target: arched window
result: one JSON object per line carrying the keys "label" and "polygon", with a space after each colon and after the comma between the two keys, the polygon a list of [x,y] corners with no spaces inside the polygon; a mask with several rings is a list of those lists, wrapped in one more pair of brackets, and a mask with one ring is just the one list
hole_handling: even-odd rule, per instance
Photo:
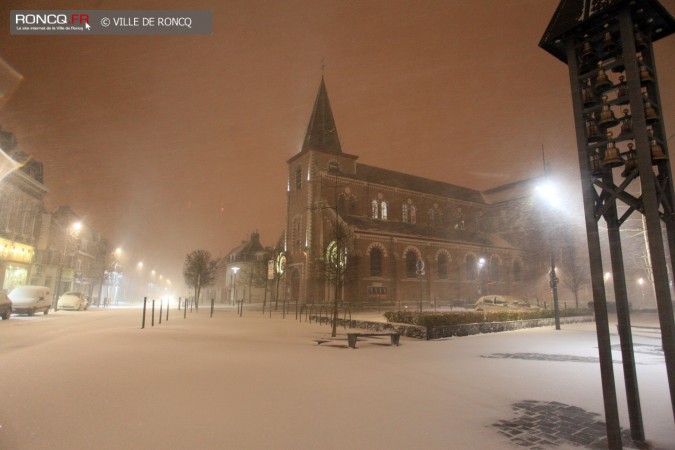
{"label": "arched window", "polygon": [[381,219],[383,220],[387,220],[387,205],[386,201],[382,201],[380,206],[381,214]]}
{"label": "arched window", "polygon": [[409,218],[408,211],[408,205],[404,203],[402,206],[402,222],[404,223],[408,223]]}
{"label": "arched window", "polygon": [[416,253],[412,251],[407,252],[405,257],[406,265],[406,278],[417,278],[417,271],[416,264],[418,259]]}
{"label": "arched window", "polygon": [[302,187],[302,168],[303,167],[299,166],[296,168],[295,179],[295,184],[296,190],[300,190]]}
{"label": "arched window", "polygon": [[377,219],[379,216],[379,209],[377,200],[372,200],[371,207],[371,212],[372,210],[371,216],[373,219]]}
{"label": "arched window", "polygon": [[436,213],[435,209],[429,209],[428,213],[429,225],[430,225],[434,226],[436,221]]}
{"label": "arched window", "polygon": [[416,207],[413,205],[411,205],[410,208],[410,223],[415,224],[416,222]]}
{"label": "arched window", "polygon": [[448,277],[448,258],[446,254],[441,252],[438,256],[438,262],[437,260],[438,268],[438,278],[441,279],[447,279]]}
{"label": "arched window", "polygon": [[383,256],[382,251],[378,248],[372,248],[370,254],[370,276],[375,277],[382,277],[382,260]]}
{"label": "arched window", "polygon": [[475,255],[467,255],[465,260],[466,268],[465,266],[466,279],[472,281],[477,279],[477,263]]}

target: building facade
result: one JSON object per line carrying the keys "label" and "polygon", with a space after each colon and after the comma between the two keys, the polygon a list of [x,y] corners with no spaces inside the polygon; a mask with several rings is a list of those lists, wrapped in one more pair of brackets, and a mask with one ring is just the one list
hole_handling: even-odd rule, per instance
{"label": "building facade", "polygon": [[27,155],[18,148],[15,134],[0,129],[0,157],[3,168],[0,180],[0,287],[8,292],[16,286],[28,284],[31,267],[45,212],[43,202],[47,189],[43,182],[43,171],[41,162],[29,159]]}
{"label": "building facade", "polygon": [[479,296],[494,293],[515,295],[533,300],[546,295],[547,253],[546,241],[530,193],[533,179],[484,192],[359,163],[358,157],[342,151],[325,84],[322,78],[301,151],[288,160],[287,210],[283,244],[286,260],[286,295],[303,303],[326,302],[336,298],[350,302],[391,307],[428,308],[433,305],[461,305],[475,302]]}

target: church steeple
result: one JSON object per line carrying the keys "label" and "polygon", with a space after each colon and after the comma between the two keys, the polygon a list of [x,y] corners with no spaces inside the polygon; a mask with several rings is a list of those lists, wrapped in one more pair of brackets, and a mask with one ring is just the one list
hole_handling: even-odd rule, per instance
{"label": "church steeple", "polygon": [[341,147],[327,93],[324,80],[322,75],[321,82],[303,144],[302,151],[315,150],[328,153],[337,154],[342,154]]}

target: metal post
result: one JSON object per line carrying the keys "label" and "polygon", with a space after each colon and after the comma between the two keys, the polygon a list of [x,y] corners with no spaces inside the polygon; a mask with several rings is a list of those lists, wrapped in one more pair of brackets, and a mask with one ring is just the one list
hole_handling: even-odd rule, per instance
{"label": "metal post", "polygon": [[599,237],[598,225],[595,216],[595,198],[596,194],[591,177],[590,161],[587,153],[585,129],[580,81],[578,77],[579,72],[574,39],[568,39],[566,51],[572,96],[579,164],[581,175],[582,193],[584,206],[594,307],[596,320],[596,328],[606,426],[609,448],[622,448],[621,434],[611,351],[611,343],[608,320],[602,265],[602,252]]}
{"label": "metal post", "polygon": [[152,313],[151,322],[151,326],[154,327],[155,309],[155,301],[153,298],[152,303]]}
{"label": "metal post", "polygon": [[213,315],[214,309],[214,297],[213,299],[212,297],[211,302],[210,317],[214,316]]}
{"label": "metal post", "polygon": [[143,304],[143,310],[142,323],[142,327],[140,328],[144,329],[145,328],[146,312],[147,301],[147,297],[144,297]]}
{"label": "metal post", "polygon": [[164,300],[160,299],[160,303],[159,318],[159,324],[163,323],[162,322],[163,308],[163,301]]}
{"label": "metal post", "polygon": [[170,302],[168,298],[167,300],[166,317],[166,321],[170,320],[169,319]]}
{"label": "metal post", "polygon": [[629,307],[628,303],[619,226],[617,215],[616,204],[608,210],[606,217],[608,228],[609,245],[612,268],[617,315],[624,376],[631,431],[631,436],[633,440],[641,442],[645,441],[645,436],[642,417],[638,385],[633,348]]}
{"label": "metal post", "polygon": [[183,311],[184,313],[184,319],[186,318],[187,310],[187,297],[184,301]]}
{"label": "metal post", "polygon": [[[629,10],[624,10],[619,16],[621,39],[625,54],[634,55],[625,59],[626,75],[635,139],[642,196],[641,196],[647,230],[648,245],[651,256],[651,265],[653,273],[655,293],[661,332],[672,410],[675,418],[675,321],[673,315],[673,306],[670,292],[664,243],[662,234],[656,178],[652,166],[651,153],[638,66],[633,31],[633,23]],[[668,179],[666,189],[667,197],[672,199],[673,186],[672,179]],[[666,222],[669,238],[672,238],[672,212]]]}

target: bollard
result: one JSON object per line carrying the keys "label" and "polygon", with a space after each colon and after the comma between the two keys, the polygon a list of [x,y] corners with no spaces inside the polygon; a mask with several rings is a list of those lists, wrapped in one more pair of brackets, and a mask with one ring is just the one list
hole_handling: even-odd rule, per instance
{"label": "bollard", "polygon": [[214,316],[213,315],[214,309],[214,298],[212,298],[211,301],[211,308],[210,317]]}
{"label": "bollard", "polygon": [[178,300],[178,308],[180,312],[181,306],[181,297],[179,297]]}
{"label": "bollard", "polygon": [[166,321],[170,320],[169,319],[170,300],[168,298],[167,300],[166,317]]}
{"label": "bollard", "polygon": [[193,306],[194,300],[193,299],[190,299],[190,310],[191,314],[193,310]]}
{"label": "bollard", "polygon": [[153,298],[152,303],[152,309],[151,326],[155,327],[154,326],[155,310],[155,301]]}
{"label": "bollard", "polygon": [[186,318],[187,308],[187,299],[185,299],[184,304],[183,310],[184,312],[184,319]]}
{"label": "bollard", "polygon": [[160,299],[160,303],[159,318],[159,324],[163,323],[162,322],[163,308],[163,301],[164,300]]}
{"label": "bollard", "polygon": [[143,309],[142,324],[142,329],[146,328],[145,327],[146,311],[147,300],[147,297],[144,297]]}

